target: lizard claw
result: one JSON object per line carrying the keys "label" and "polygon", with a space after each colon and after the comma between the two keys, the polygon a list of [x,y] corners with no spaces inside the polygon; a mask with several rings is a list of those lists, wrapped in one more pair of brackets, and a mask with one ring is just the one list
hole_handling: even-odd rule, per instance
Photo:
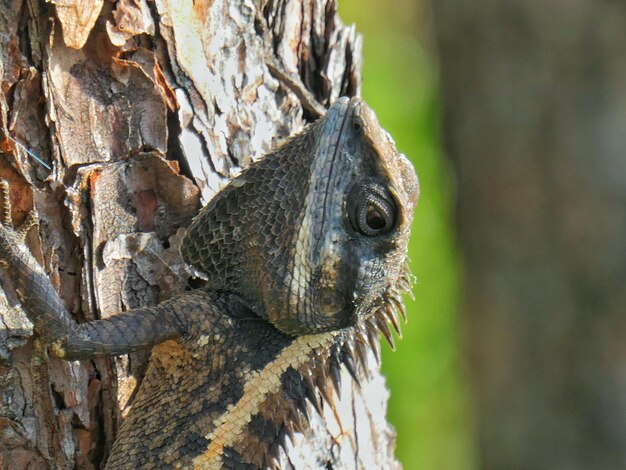
{"label": "lizard claw", "polygon": [[11,211],[11,204],[9,194],[9,185],[8,181],[4,179],[0,179],[0,221],[4,226],[8,228],[12,228]]}
{"label": "lizard claw", "polygon": [[8,230],[13,231],[18,241],[22,243],[24,242],[29,230],[34,226],[39,224],[39,219],[34,209],[29,212],[26,218],[19,228],[15,229],[13,225],[11,214],[12,212],[12,206],[10,198],[10,187],[9,182],[5,179],[0,179],[0,223]]}
{"label": "lizard claw", "polygon": [[34,226],[39,225],[39,220],[38,216],[34,210],[31,210],[28,214],[26,219],[16,231],[16,235],[21,242],[25,242],[25,240],[29,230]]}

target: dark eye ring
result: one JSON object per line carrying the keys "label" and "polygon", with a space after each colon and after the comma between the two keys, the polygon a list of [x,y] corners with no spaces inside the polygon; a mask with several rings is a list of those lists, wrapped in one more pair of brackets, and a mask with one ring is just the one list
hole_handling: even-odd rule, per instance
{"label": "dark eye ring", "polygon": [[397,212],[397,207],[393,198],[387,189],[378,183],[373,183],[356,188],[351,194],[349,212],[350,221],[354,229],[365,236],[372,237],[383,235],[388,233],[396,226]]}

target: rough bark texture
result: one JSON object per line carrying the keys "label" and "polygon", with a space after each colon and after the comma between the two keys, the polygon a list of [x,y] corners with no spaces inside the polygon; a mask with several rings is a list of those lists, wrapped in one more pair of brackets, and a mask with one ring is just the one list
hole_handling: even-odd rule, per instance
{"label": "rough bark texture", "polygon": [[446,143],[458,174],[458,223],[466,264],[466,321],[469,356],[478,409],[478,419],[483,469],[591,469],[626,468],[626,140],[626,5],[622,2],[475,0],[433,2],[440,49]]}
{"label": "rough bark texture", "polygon": [[[41,220],[38,234],[31,233],[30,244],[78,320],[87,320],[154,303],[186,289],[189,276],[177,253],[181,234],[199,207],[243,168],[314,117],[311,95],[325,106],[340,96],[358,94],[360,78],[360,39],[352,28],[340,23],[333,0],[217,1],[118,0],[106,2],[7,0],[0,3],[0,177],[10,181],[15,221],[19,223],[34,206]],[[68,362],[50,357],[32,337],[31,325],[13,299],[0,295],[0,468],[97,468],[103,462],[141,378],[148,353],[88,362]],[[345,379],[339,426],[330,415],[313,423],[314,437],[298,439],[289,459],[297,469],[315,465],[333,455],[341,468],[395,467],[392,432],[384,420],[387,394],[382,378],[376,373],[360,392]],[[36,153],[43,163],[28,155],[24,148]]]}

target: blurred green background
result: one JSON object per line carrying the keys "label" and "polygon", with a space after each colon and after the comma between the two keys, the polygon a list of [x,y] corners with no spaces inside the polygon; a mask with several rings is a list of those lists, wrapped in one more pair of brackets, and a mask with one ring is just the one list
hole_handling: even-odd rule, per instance
{"label": "blurred green background", "polygon": [[383,352],[383,368],[391,393],[388,415],[397,432],[397,456],[406,469],[472,469],[477,467],[467,386],[462,370],[458,308],[459,304],[460,268],[452,230],[453,202],[453,185],[439,142],[437,84],[437,73],[429,31],[430,13],[426,5],[417,0],[404,0],[389,2],[354,0],[339,0],[340,15],[346,24],[355,23],[364,40],[363,97],[376,112],[382,124],[393,136],[400,151],[411,159],[420,178],[421,196],[415,216],[410,247],[411,270],[418,279],[413,291],[417,300],[406,299],[409,321],[403,328],[403,340],[398,342],[395,354],[386,347]]}

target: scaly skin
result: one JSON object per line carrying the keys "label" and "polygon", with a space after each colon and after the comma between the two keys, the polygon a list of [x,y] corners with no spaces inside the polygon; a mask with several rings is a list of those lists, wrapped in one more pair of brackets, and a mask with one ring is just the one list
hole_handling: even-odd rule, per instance
{"label": "scaly skin", "polygon": [[188,230],[181,249],[184,260],[207,275],[208,286],[149,308],[127,312],[107,319],[76,325],[44,272],[24,246],[21,234],[4,224],[0,229],[0,266],[9,273],[19,297],[36,330],[57,355],[70,359],[86,359],[100,355],[114,355],[154,346],[149,367],[130,412],[113,447],[106,468],[272,468],[285,438],[306,425],[305,407],[307,400],[319,408],[318,395],[328,397],[328,383],[336,383],[341,363],[354,375],[367,347],[377,348],[377,331],[390,338],[387,320],[397,329],[396,313],[403,308],[399,294],[410,287],[406,258],[409,230],[418,194],[417,178],[411,164],[400,154],[362,100],[342,98],[323,117],[237,177],[203,209]]}

